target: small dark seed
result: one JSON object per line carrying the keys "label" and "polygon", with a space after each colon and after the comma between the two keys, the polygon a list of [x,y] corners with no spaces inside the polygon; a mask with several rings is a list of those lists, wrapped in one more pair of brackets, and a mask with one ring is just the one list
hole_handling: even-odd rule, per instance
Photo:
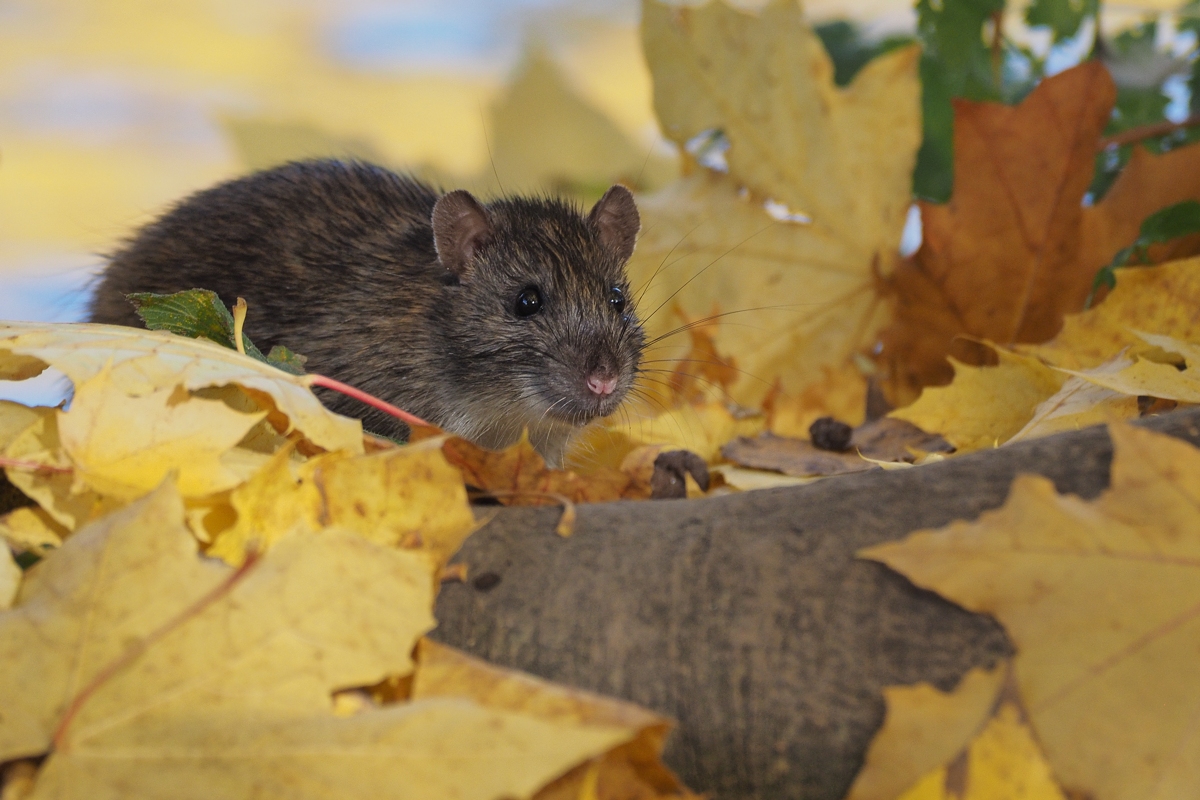
{"label": "small dark seed", "polygon": [[493,572],[486,572],[479,575],[472,581],[472,585],[479,591],[486,592],[496,587],[501,581],[501,576]]}
{"label": "small dark seed", "polygon": [[838,452],[844,451],[849,447],[853,431],[850,426],[831,417],[822,417],[813,422],[809,430],[810,435],[813,446],[822,450]]}

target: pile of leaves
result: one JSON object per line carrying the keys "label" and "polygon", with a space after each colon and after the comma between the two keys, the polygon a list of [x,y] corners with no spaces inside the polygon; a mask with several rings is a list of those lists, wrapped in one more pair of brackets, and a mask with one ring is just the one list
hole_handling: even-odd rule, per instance
{"label": "pile of leaves", "polygon": [[[470,578],[447,561],[481,521],[468,502],[470,489],[507,503],[561,503],[567,536],[574,502],[711,495],[868,469],[901,468],[1100,422],[1114,422],[1113,489],[1092,504],[1057,495],[1045,480],[1020,478],[1004,510],[864,553],[972,610],[996,615],[1019,649],[1012,663],[968,675],[950,695],[925,686],[890,689],[888,717],[850,797],[1066,796],[1063,787],[1102,799],[1195,794],[1194,597],[1199,454],[1119,422],[1200,402],[1200,245],[1200,144],[1158,153],[1130,145],[1099,199],[1096,162],[1123,97],[1104,62],[1094,59],[997,102],[943,97],[951,111],[953,188],[946,203],[920,202],[924,241],[908,259],[897,252],[920,163],[937,163],[930,75],[953,84],[949,54],[893,42],[839,85],[827,48],[794,3],[776,0],[754,15],[718,3],[680,9],[645,0],[642,32],[662,130],[688,154],[679,180],[639,200],[645,230],[630,268],[650,338],[638,400],[579,439],[568,470],[550,470],[526,441],[497,454],[420,427],[406,445],[380,440],[319,404],[296,353],[260,353],[212,295],[140,299],[154,330],[7,323],[0,326],[0,379],[23,380],[55,367],[74,385],[69,408],[0,403],[0,461],[21,505],[0,518],[0,655],[11,676],[0,684],[0,758],[11,797],[238,796],[675,797],[689,793],[659,761],[669,722],[649,712],[488,666],[426,640],[439,582]],[[964,54],[963,87],[986,83],[975,51]],[[930,38],[953,4],[919,9]]]}

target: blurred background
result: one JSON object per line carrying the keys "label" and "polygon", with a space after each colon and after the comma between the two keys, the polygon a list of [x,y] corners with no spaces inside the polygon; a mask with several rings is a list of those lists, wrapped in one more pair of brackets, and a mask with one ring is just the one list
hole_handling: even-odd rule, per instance
{"label": "blurred background", "polygon": [[[82,318],[90,279],[103,265],[102,255],[176,199],[223,179],[299,157],[334,155],[361,157],[416,173],[447,187],[467,187],[482,194],[542,188],[591,200],[616,179],[650,192],[678,174],[679,154],[658,133],[638,31],[640,4],[631,0],[150,0],[0,0],[0,319],[70,321]],[[832,55],[840,84],[877,53],[917,38],[926,46],[923,64],[925,139],[914,180],[915,195],[943,201],[950,193],[950,97],[1017,101],[1040,79],[1094,55],[1107,61],[1121,92],[1111,131],[1192,116],[1200,0],[1181,5],[1163,0],[1100,4],[1095,0],[917,0],[815,0],[805,6]],[[1093,197],[1102,193],[1128,152],[1114,147],[1099,159]],[[1148,142],[1166,150],[1194,138],[1195,128],[1181,128]]]}

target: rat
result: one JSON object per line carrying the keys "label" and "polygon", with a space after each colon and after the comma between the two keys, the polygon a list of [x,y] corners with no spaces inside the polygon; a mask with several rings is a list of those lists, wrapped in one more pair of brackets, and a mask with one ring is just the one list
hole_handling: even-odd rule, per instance
{"label": "rat", "polygon": [[[504,196],[483,204],[463,189],[443,194],[417,180],[368,163],[321,160],[296,162],[225,182],[188,197],[136,233],[109,258],[90,303],[91,322],[141,326],[127,293],[170,293],[196,288],[213,290],[228,306],[243,296],[250,312],[247,329],[264,352],[278,343],[307,356],[307,368],[360,388],[483,447],[494,450],[513,445],[527,428],[531,443],[551,466],[560,466],[571,437],[588,422],[613,413],[633,387],[645,342],[624,267],[633,252],[641,221],[630,190],[614,184],[586,214],[569,202],[549,197]],[[366,430],[403,440],[409,432],[404,424],[373,409],[362,415],[359,402],[322,390],[322,400],[338,413],[362,416]]]}

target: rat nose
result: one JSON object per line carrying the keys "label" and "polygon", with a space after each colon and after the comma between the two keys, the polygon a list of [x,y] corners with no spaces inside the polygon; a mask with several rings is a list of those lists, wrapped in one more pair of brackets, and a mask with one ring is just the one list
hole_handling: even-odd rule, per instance
{"label": "rat nose", "polygon": [[616,387],[617,383],[617,377],[613,376],[604,375],[600,373],[593,373],[586,381],[588,389],[594,394],[601,396],[606,396],[612,394]]}

